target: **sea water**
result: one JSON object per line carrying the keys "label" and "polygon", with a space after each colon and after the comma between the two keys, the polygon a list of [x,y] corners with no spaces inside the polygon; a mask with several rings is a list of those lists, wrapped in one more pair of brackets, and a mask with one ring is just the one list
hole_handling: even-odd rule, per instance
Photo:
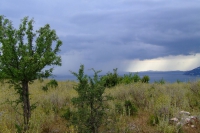
{"label": "sea water", "polygon": [[[139,78],[141,78],[146,75],[149,76],[150,80],[150,83],[158,82],[162,80],[163,80],[168,83],[173,83],[178,81],[181,82],[189,82],[193,81],[200,80],[200,77],[198,76],[194,76],[184,75],[184,72],[180,71],[166,72],[157,72],[151,71],[153,72],[137,72],[137,74],[141,77]],[[73,75],[58,75],[54,77],[56,80],[61,81],[65,81],[70,80],[77,81],[77,78]],[[122,73],[118,75],[123,76],[125,74],[129,74],[127,73],[123,73],[122,75]],[[136,74],[136,73],[132,73],[135,74]],[[88,75],[91,76],[93,75]]]}
{"label": "sea water", "polygon": [[143,75],[148,75],[150,78],[150,83],[152,83],[156,81],[164,80],[165,82],[172,83],[179,81],[180,82],[189,82],[199,80],[200,78],[199,76],[194,76],[184,75],[185,72],[180,71],[177,71],[173,72],[142,72],[137,74],[141,77],[145,76]]}

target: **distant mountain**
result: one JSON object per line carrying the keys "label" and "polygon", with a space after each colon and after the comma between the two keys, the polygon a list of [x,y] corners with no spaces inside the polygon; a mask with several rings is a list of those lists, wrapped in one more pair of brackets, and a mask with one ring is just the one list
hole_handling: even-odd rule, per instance
{"label": "distant mountain", "polygon": [[200,67],[198,67],[192,70],[188,71],[187,71],[183,74],[185,75],[196,76],[200,76]]}

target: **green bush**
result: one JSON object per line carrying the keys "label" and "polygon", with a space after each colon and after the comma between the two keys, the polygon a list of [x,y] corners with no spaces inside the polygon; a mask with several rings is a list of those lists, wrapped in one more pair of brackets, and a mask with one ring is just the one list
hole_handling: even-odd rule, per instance
{"label": "green bush", "polygon": [[163,78],[158,81],[155,81],[155,83],[161,84],[165,84],[165,80]]}
{"label": "green bush", "polygon": [[151,126],[155,126],[155,125],[159,124],[159,120],[157,115],[150,115],[148,122]]}
{"label": "green bush", "polygon": [[136,115],[138,110],[137,110],[136,106],[132,103],[131,102],[130,100],[125,100],[124,107],[125,105],[126,115],[132,115],[130,116]]}
{"label": "green bush", "polygon": [[50,80],[45,86],[42,86],[42,90],[46,92],[47,91],[48,91],[50,87],[53,88],[59,87],[58,86],[58,82],[55,80],[54,79]]}
{"label": "green bush", "polygon": [[[135,83],[141,81],[141,79],[139,75],[137,74],[139,73],[135,73],[133,76],[133,73],[125,74],[123,75],[125,76],[119,76],[117,72],[117,68],[115,69],[113,69],[113,73],[109,72],[105,75],[101,77],[101,81],[105,82],[104,83],[104,87],[106,87],[110,88],[115,86],[119,84],[129,84],[134,82]],[[149,81],[149,77],[145,75],[143,78],[142,82],[144,83],[148,83]]]}
{"label": "green bush", "polygon": [[110,88],[115,86],[120,83],[120,81],[123,79],[118,75],[117,71],[117,67],[116,69],[113,69],[113,73],[109,72],[105,75],[101,77],[101,81],[104,82],[104,87],[106,87]]}
{"label": "green bush", "polygon": [[138,74],[139,73],[135,73],[134,75],[131,73],[127,74],[123,74],[125,75],[122,77],[121,83],[128,84],[135,82],[139,82],[141,80]]}
{"label": "green bush", "polygon": [[71,113],[70,108],[67,108],[62,116],[64,118],[67,120],[70,120],[71,115],[72,117],[72,111]]}
{"label": "green bush", "polygon": [[72,98],[72,102],[75,107],[76,107],[77,111],[75,111],[73,116],[72,123],[78,127],[78,132],[83,133],[97,133],[99,128],[103,121],[103,118],[105,114],[105,107],[104,102],[111,99],[109,96],[103,96],[104,90],[105,92],[104,81],[100,80],[98,74],[101,71],[97,71],[97,73],[93,68],[94,74],[93,78],[89,77],[88,76],[84,74],[84,67],[85,66],[81,65],[79,71],[79,73],[72,72],[72,74],[76,76],[79,82],[77,86],[74,87],[78,94],[78,97],[76,97]]}
{"label": "green bush", "polygon": [[133,76],[134,83],[135,82],[139,82],[141,80],[138,74],[139,73],[135,73]]}
{"label": "green bush", "polygon": [[149,83],[150,78],[148,78],[150,77],[146,75],[141,79],[142,83]]}

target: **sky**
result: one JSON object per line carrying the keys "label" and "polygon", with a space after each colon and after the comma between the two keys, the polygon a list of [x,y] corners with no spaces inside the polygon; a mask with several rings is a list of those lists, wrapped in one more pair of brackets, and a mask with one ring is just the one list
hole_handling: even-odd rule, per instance
{"label": "sky", "polygon": [[104,73],[111,71],[117,67],[119,72],[136,72],[152,70],[157,71],[170,71],[179,70],[184,71],[193,69],[200,66],[200,0],[114,0],[33,0],[0,0],[0,14],[11,20],[13,23],[14,27],[18,28],[21,21],[25,16],[29,16],[30,20],[32,17],[35,21],[34,25],[35,31],[46,24],[50,24],[51,28],[56,30],[56,32],[63,44],[61,47],[61,51],[59,54],[62,59],[62,67],[55,67],[54,74],[65,75],[70,73],[69,70],[77,72],[81,64],[83,64],[87,70],[93,68],[96,70],[100,70]]}

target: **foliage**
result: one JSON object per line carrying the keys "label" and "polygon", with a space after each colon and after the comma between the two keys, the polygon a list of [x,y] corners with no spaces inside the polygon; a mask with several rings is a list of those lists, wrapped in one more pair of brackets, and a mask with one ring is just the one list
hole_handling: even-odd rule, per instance
{"label": "foliage", "polygon": [[49,81],[46,85],[42,87],[42,90],[47,91],[48,91],[49,87],[56,88],[58,86],[58,82],[54,79],[53,79]]}
{"label": "foliage", "polygon": [[152,126],[157,126],[155,125],[159,124],[159,120],[157,115],[153,114],[155,115],[150,115],[149,118],[148,123]]}
{"label": "foliage", "polygon": [[17,129],[17,133],[22,133],[23,131],[22,127],[19,125],[15,124],[15,128]]}
{"label": "foliage", "polygon": [[128,84],[135,82],[135,83],[140,81],[140,77],[139,77],[138,73],[135,73],[134,75],[131,73],[127,74],[123,74],[125,75],[122,77],[121,83]]}
{"label": "foliage", "polygon": [[70,118],[72,115],[72,110],[71,112],[70,108],[67,108],[62,116],[64,118],[67,120],[70,120]]}
{"label": "foliage", "polygon": [[158,81],[155,81],[155,83],[161,84],[165,84],[165,80],[163,78]]}
{"label": "foliage", "polygon": [[29,96],[29,83],[32,83],[36,79],[46,78],[50,76],[53,70],[52,67],[44,70],[45,66],[57,65],[61,65],[61,57],[56,55],[60,51],[60,47],[62,43],[58,38],[55,31],[50,29],[50,25],[48,24],[36,31],[33,30],[34,19],[28,20],[28,16],[23,18],[18,30],[14,28],[11,21],[7,19],[3,16],[0,16],[0,53],[1,51],[0,60],[0,79],[8,80],[10,84],[14,86],[15,89],[19,96],[17,102],[22,103],[24,122],[24,130],[28,129],[29,120],[31,116],[31,108]]}
{"label": "foliage", "polygon": [[104,82],[104,87],[106,87],[110,88],[115,86],[120,83],[121,79],[122,78],[118,75],[117,71],[117,67],[116,69],[113,69],[113,73],[109,72],[105,75],[101,77],[101,81]]}
{"label": "foliage", "polygon": [[137,111],[138,111],[135,105],[129,100],[125,100],[124,107],[125,105],[126,115],[132,115],[130,116],[135,115],[136,115]]}
{"label": "foliage", "polygon": [[148,78],[150,77],[146,75],[144,76],[143,76],[142,80],[141,78],[142,83],[149,83],[150,78]]}
{"label": "foliage", "polygon": [[138,74],[139,73],[135,73],[133,76],[134,81],[135,83],[140,81],[141,80]]}
{"label": "foliage", "polygon": [[72,99],[73,104],[76,106],[77,110],[78,109],[76,113],[73,117],[73,124],[75,124],[78,128],[78,132],[85,133],[90,132],[97,133],[98,131],[98,129],[102,123],[103,117],[105,114],[105,109],[104,104],[103,104],[105,100],[109,100],[110,98],[107,96],[103,96],[103,94],[105,90],[104,82],[101,80],[99,78],[98,73],[101,71],[96,71],[93,69],[92,69],[94,72],[94,77],[92,78],[84,74],[84,67],[85,66],[81,65],[79,71],[79,73],[72,72],[72,74],[76,76],[79,82],[77,86],[73,88],[77,91],[79,97],[73,98]]}
{"label": "foliage", "polygon": [[165,80],[163,78],[160,80],[159,81],[160,84],[165,84]]}
{"label": "foliage", "polygon": [[117,72],[117,68],[115,69],[113,69],[113,73],[109,72],[105,75],[101,77],[101,79],[104,83],[105,81],[104,86],[110,88],[115,86],[119,84],[129,84],[135,82],[135,83],[141,81],[140,77],[139,77],[138,73],[135,73],[133,76],[133,73],[125,74],[123,75],[125,76],[120,76]]}

